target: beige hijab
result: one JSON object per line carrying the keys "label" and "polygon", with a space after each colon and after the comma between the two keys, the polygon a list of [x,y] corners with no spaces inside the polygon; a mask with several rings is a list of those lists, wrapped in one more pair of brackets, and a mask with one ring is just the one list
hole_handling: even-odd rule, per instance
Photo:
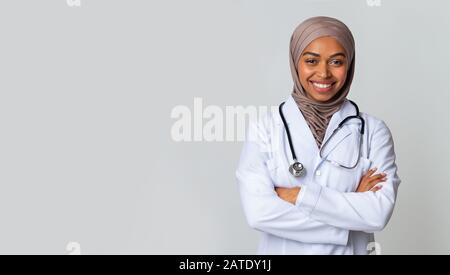
{"label": "beige hijab", "polygon": [[[304,116],[312,132],[318,146],[320,148],[324,138],[325,132],[332,115],[339,110],[346,98],[349,92],[353,77],[355,62],[355,46],[353,37],[347,26],[339,20],[328,17],[312,17],[301,23],[293,32],[290,43],[290,66],[294,84],[292,95],[300,110]],[[314,40],[325,36],[330,36],[335,38],[342,46],[346,50],[346,55],[350,63],[348,70],[346,82],[339,92],[330,101],[321,103],[307,97],[306,93],[299,81],[297,67],[300,56],[306,47]]]}

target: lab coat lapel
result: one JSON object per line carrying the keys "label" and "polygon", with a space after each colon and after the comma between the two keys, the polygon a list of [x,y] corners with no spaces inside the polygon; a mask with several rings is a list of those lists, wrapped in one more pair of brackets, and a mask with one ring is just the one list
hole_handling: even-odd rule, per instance
{"label": "lab coat lapel", "polygon": [[285,107],[282,111],[285,113],[286,121],[290,130],[292,140],[293,144],[297,157],[300,162],[304,162],[305,158],[310,159],[314,157],[318,154],[318,150],[316,142],[312,133],[302,113],[299,109],[296,102],[291,95],[290,95],[286,102]]}
{"label": "lab coat lapel", "polygon": [[355,113],[351,113],[352,109],[351,103],[346,100],[343,104],[341,108],[333,115],[327,127],[325,135],[322,143],[322,147],[328,139],[329,141],[327,147],[325,151],[329,153],[336,149],[339,144],[352,133],[348,126],[346,127],[354,121],[350,121],[346,122],[342,128],[336,132],[336,133],[331,140],[330,138],[333,133],[338,127],[340,122],[348,116],[356,114]]}
{"label": "lab coat lapel", "polygon": [[[292,96],[290,95],[286,101],[285,108],[283,108],[287,123],[291,133],[294,149],[297,155],[298,160],[306,165],[309,163],[313,165],[315,170],[323,161],[319,156],[319,149],[312,133],[303,115]],[[354,109],[350,102],[346,100],[343,104],[340,110],[333,114],[327,127],[324,139],[322,145],[328,140],[332,133],[338,126],[339,123],[346,117],[350,115],[354,115]],[[327,145],[327,154],[333,151],[348,137],[352,134],[351,129],[346,125],[352,123],[350,121],[334,135]]]}
{"label": "lab coat lapel", "polygon": [[[353,106],[347,99],[343,104],[341,108],[333,115],[328,125],[322,145],[323,149],[322,153],[322,158],[318,157],[316,164],[315,169],[322,163],[327,156],[337,149],[343,149],[339,151],[345,151],[346,149],[340,147],[345,146],[351,146],[355,145],[348,139],[354,134],[354,128],[352,128],[353,124],[360,124],[355,120],[350,120],[345,123],[340,130],[337,131],[331,139],[333,132],[337,129],[339,125],[347,116],[351,116],[356,114]],[[328,142],[324,148],[324,146],[327,141]],[[352,144],[348,144],[347,140],[348,141]]]}

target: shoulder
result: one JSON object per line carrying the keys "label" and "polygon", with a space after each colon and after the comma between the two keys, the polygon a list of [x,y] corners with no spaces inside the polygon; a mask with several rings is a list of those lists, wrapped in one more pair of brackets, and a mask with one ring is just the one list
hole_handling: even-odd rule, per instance
{"label": "shoulder", "polygon": [[384,124],[385,126],[385,122],[382,119],[378,117],[364,112],[360,112],[361,117],[366,121],[366,123],[373,127],[378,127]]}
{"label": "shoulder", "polygon": [[365,121],[365,128],[368,135],[370,141],[376,141],[374,142],[381,141],[388,141],[392,142],[392,134],[390,129],[386,122],[382,119],[373,115],[368,114],[363,112],[360,112],[361,116]]}

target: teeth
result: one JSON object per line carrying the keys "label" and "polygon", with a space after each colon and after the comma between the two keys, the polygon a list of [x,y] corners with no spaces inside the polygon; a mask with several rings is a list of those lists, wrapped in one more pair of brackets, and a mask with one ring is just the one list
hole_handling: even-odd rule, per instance
{"label": "teeth", "polygon": [[314,82],[313,81],[313,85],[319,88],[323,88],[322,89],[331,87],[332,84],[322,84]]}

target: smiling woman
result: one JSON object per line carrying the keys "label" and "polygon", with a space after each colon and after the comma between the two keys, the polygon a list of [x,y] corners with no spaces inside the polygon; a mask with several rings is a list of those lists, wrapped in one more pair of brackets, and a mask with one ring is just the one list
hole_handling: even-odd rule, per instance
{"label": "smiling woman", "polygon": [[326,102],[330,100],[338,93],[345,83],[347,76],[348,64],[345,51],[339,42],[335,39],[331,37],[321,37],[310,43],[303,53],[301,58],[298,63],[299,72],[298,75],[301,84],[306,91],[309,97],[320,102]]}
{"label": "smiling woman", "polygon": [[327,126],[333,114],[339,110],[348,95],[353,78],[355,63],[355,43],[352,33],[344,23],[333,18],[327,17],[313,17],[305,21],[296,28],[291,38],[290,53],[290,62],[291,72],[294,82],[292,96],[305,118],[307,123],[311,130],[318,147],[322,144]]}
{"label": "smiling woman", "polygon": [[[374,241],[374,232],[381,231],[387,224],[394,209],[399,183],[393,139],[390,131],[383,121],[360,111],[357,104],[347,99],[353,77],[355,65],[355,45],[353,37],[347,26],[339,20],[328,17],[313,17],[300,24],[292,34],[290,46],[290,64],[294,85],[293,90],[285,102],[281,103],[277,112],[269,113],[260,123],[250,124],[248,132],[250,136],[258,136],[261,143],[246,139],[236,174],[244,210],[249,226],[263,233],[258,253],[263,254],[367,254]],[[383,173],[375,173],[378,169]]]}

